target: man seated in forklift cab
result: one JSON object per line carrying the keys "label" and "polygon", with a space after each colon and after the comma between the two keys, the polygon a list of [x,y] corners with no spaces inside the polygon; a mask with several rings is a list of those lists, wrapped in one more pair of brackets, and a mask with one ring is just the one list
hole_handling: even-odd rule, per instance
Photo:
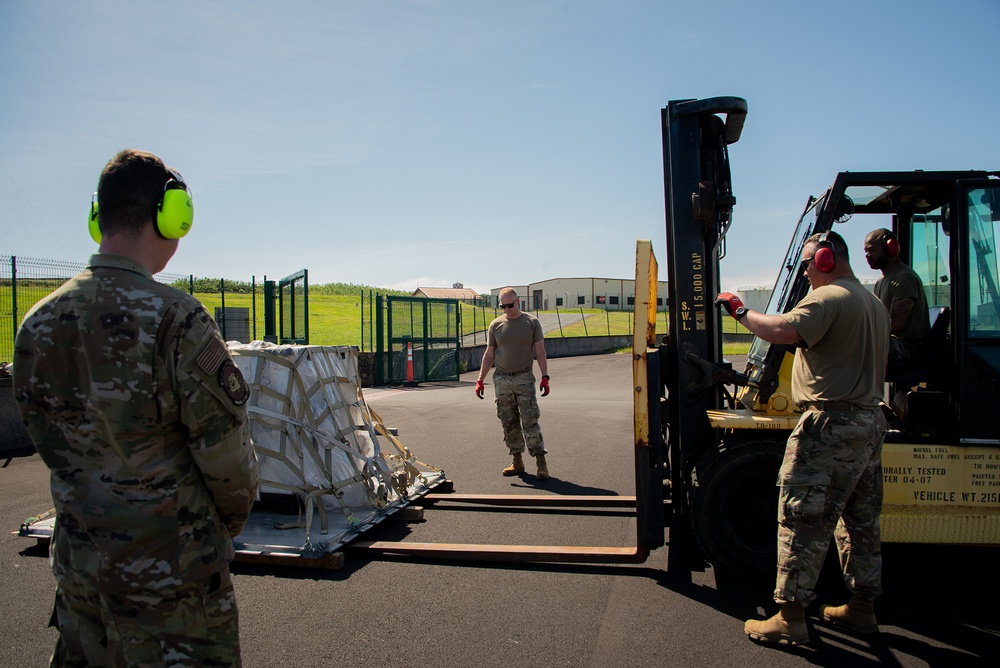
{"label": "man seated in forklift cab", "polygon": [[[887,378],[890,382],[920,366],[922,352],[919,345],[928,340],[931,330],[925,290],[919,275],[909,266],[900,260],[900,244],[892,231],[885,228],[877,228],[866,236],[864,247],[865,256],[869,267],[882,271],[882,276],[875,284],[874,293],[885,306],[890,314],[890,336],[887,373]],[[906,394],[910,388],[897,384],[889,401],[892,410],[901,421],[905,418]]]}
{"label": "man seated in forklift cab", "polygon": [[930,326],[926,296],[923,284],[918,274],[909,266],[900,260],[900,245],[892,231],[880,227],[867,234],[864,246],[865,256],[869,266],[882,272],[882,276],[875,284],[874,293],[890,312],[890,334],[889,362],[911,360],[916,356],[918,343],[927,339],[930,333]]}

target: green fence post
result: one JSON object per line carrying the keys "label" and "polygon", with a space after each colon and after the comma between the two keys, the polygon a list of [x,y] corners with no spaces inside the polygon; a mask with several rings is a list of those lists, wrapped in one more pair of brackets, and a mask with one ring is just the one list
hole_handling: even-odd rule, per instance
{"label": "green fence post", "polygon": [[16,335],[18,327],[17,288],[16,256],[11,256],[11,279],[12,291],[11,295],[12,303],[12,342],[16,339]]}
{"label": "green fence post", "polygon": [[16,338],[18,323],[17,292],[17,279],[16,256],[11,256],[12,302],[12,312],[13,336]]}
{"label": "green fence post", "polygon": [[227,334],[226,323],[225,294],[224,279],[220,278],[219,286],[221,301],[221,305],[220,310],[222,322],[221,333],[224,341],[228,340]]}
{"label": "green fence post", "polygon": [[276,321],[275,304],[276,297],[275,292],[275,281],[268,281],[265,274],[263,282],[264,306],[264,341],[277,344],[279,341],[277,333]]}
{"label": "green fence post", "polygon": [[303,268],[303,301],[302,316],[304,324],[303,336],[305,344],[309,345],[309,317],[308,294],[308,270]]}
{"label": "green fence post", "polygon": [[256,341],[256,284],[255,275],[253,275],[251,279],[251,339]]}
{"label": "green fence post", "polygon": [[375,360],[376,366],[375,370],[376,374],[376,386],[383,386],[385,383],[385,376],[384,369],[385,363],[384,340],[384,318],[383,309],[384,297],[381,295],[377,295],[376,318],[376,356]]}

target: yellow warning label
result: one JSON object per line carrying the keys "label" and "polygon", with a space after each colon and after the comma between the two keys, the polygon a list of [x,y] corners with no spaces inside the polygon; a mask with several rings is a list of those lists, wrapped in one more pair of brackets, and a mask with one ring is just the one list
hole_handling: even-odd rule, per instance
{"label": "yellow warning label", "polygon": [[916,505],[933,504],[979,506],[1000,506],[1000,448],[933,445],[886,444],[883,449],[884,505]]}

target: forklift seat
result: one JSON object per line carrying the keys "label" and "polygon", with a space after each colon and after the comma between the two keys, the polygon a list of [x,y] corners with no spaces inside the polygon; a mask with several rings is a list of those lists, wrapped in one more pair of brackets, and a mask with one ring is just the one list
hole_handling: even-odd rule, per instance
{"label": "forklift seat", "polygon": [[932,383],[936,381],[947,359],[945,347],[950,320],[950,307],[945,305],[936,305],[928,308],[931,325],[930,334],[926,339],[916,342],[914,355],[911,359],[891,362],[887,365],[886,382],[912,386],[922,382]]}
{"label": "forklift seat", "polygon": [[945,305],[936,305],[929,308],[929,317],[931,324],[930,334],[928,338],[929,341],[943,341],[947,333],[950,322],[950,307]]}

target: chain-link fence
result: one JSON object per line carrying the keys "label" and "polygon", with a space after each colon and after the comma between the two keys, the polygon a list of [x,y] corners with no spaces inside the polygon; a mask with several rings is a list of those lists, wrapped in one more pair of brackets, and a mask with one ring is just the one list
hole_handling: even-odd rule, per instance
{"label": "chain-link fence", "polygon": [[[603,307],[575,308],[558,307],[546,310],[527,309],[529,300],[525,300],[522,310],[529,312],[542,320],[546,338],[562,337],[566,338],[600,336],[632,335],[635,321],[634,307],[630,304],[626,308],[608,309]],[[500,308],[483,300],[459,301],[460,347],[471,347],[486,344],[488,325],[503,312]],[[379,329],[379,304],[381,299],[383,312],[380,317],[385,320],[384,312],[387,296],[378,294],[373,291],[362,291],[360,296],[361,334],[361,351],[378,351],[380,342],[385,347],[385,328]],[[667,331],[669,312],[665,309],[657,311],[657,332]]]}
{"label": "chain-link fence", "polygon": [[[12,360],[14,340],[18,326],[32,306],[86,268],[85,263],[15,256],[0,255],[0,362]],[[264,338],[264,298],[263,285],[253,276],[250,282],[208,278],[197,279],[192,276],[161,272],[153,277],[159,282],[170,285],[196,296],[216,319],[225,339],[247,341]]]}

